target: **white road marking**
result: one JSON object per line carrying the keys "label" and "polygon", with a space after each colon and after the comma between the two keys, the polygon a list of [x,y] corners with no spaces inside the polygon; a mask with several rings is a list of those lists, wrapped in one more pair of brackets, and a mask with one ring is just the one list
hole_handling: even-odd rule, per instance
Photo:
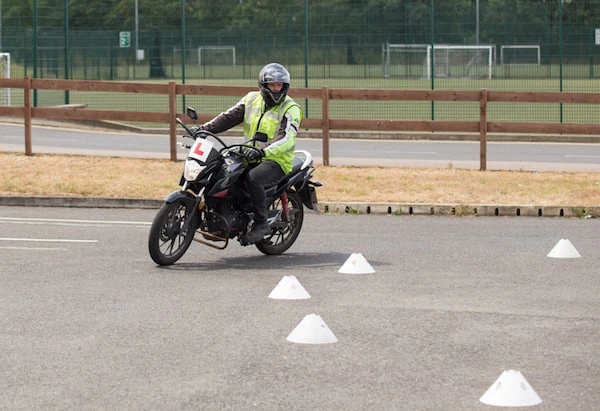
{"label": "white road marking", "polygon": [[[50,225],[87,227],[91,226],[98,227],[106,227],[112,225],[143,226],[147,226],[151,224],[150,222],[128,221],[115,221],[62,219],[36,218],[0,217],[0,224],[14,224],[37,225]],[[98,240],[55,239],[49,238],[11,238],[6,237],[0,238],[0,242],[4,241],[8,242],[53,243],[98,243]],[[24,250],[65,251],[68,249],[62,248],[49,248],[27,247],[5,246],[7,247],[0,247],[0,249],[15,250]]]}
{"label": "white road marking", "polygon": [[53,242],[74,243],[97,243],[99,240],[86,240],[64,239],[47,239],[25,238],[0,238],[0,241],[12,241],[19,242],[17,241],[26,242]]}
{"label": "white road marking", "polygon": [[[78,223],[66,223],[56,222],[34,221],[5,221],[0,218],[0,224],[8,224],[31,225],[38,225],[51,226],[74,227],[110,227],[110,224],[106,224]],[[140,224],[136,226],[142,226]]]}
{"label": "white road marking", "polygon": [[64,248],[56,248],[50,247],[46,248],[40,247],[0,247],[0,249],[13,250],[17,250],[38,251],[68,251],[68,249]]}
{"label": "white road marking", "polygon": [[59,224],[71,223],[76,224],[83,224],[106,225],[114,224],[119,225],[151,225],[151,222],[127,221],[114,221],[92,220],[57,219],[35,218],[24,218],[4,217],[0,217],[0,222],[34,223]]}

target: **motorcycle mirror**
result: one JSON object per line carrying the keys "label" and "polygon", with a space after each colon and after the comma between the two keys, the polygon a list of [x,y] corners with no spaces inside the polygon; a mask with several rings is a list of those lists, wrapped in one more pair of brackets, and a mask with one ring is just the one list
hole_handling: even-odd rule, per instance
{"label": "motorcycle mirror", "polygon": [[192,119],[193,121],[197,121],[198,120],[198,116],[196,111],[191,107],[187,107],[186,110],[186,115]]}
{"label": "motorcycle mirror", "polygon": [[268,141],[268,137],[266,133],[258,131],[254,134],[253,140],[260,142],[266,142]]}

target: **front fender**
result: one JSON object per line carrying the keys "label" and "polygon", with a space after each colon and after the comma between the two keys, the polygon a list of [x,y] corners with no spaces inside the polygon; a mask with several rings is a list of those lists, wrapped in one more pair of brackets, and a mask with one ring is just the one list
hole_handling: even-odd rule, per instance
{"label": "front fender", "polygon": [[187,207],[195,207],[201,198],[195,196],[191,193],[187,191],[179,190],[169,193],[165,199],[165,203],[173,203],[177,201],[181,200],[185,203]]}

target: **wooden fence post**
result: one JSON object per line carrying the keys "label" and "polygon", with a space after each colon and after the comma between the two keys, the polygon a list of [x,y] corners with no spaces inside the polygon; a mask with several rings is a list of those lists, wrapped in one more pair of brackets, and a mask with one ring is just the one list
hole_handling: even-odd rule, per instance
{"label": "wooden fence post", "polygon": [[322,125],[322,136],[323,166],[329,166],[329,140],[330,136],[329,119],[329,91],[328,87],[322,87]]}
{"label": "wooden fence post", "polygon": [[485,171],[487,167],[487,113],[488,89],[481,89],[480,92],[480,171]]}
{"label": "wooden fence post", "polygon": [[32,81],[30,77],[25,77],[24,100],[24,120],[25,142],[25,155],[30,156],[32,155],[32,136],[31,138],[32,130],[32,108],[31,93]]}
{"label": "wooden fence post", "polygon": [[176,118],[177,114],[176,109],[177,101],[176,86],[175,82],[168,82],[169,98],[169,126],[170,148],[170,161],[177,161],[177,141],[176,137],[177,127]]}

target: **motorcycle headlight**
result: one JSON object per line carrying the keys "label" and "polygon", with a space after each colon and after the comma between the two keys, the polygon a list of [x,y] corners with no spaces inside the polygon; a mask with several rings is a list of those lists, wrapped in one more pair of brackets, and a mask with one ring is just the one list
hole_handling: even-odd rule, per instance
{"label": "motorcycle headlight", "polygon": [[188,181],[195,181],[198,176],[206,167],[206,166],[201,165],[196,161],[192,159],[186,159],[184,167],[184,179]]}

